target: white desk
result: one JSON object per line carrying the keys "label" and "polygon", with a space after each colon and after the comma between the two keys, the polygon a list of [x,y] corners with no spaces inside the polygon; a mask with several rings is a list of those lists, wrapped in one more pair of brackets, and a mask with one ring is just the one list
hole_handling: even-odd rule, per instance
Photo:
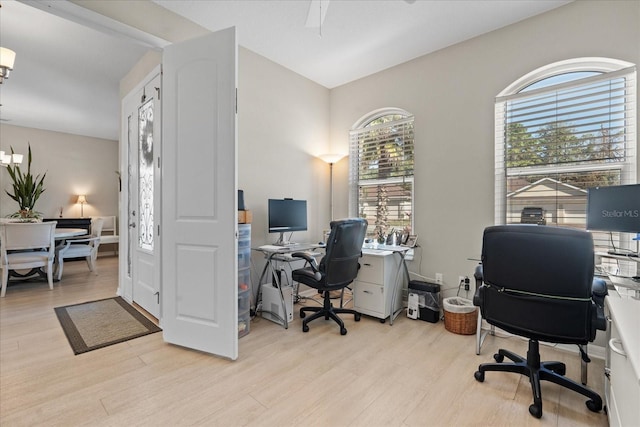
{"label": "white desk", "polygon": [[605,398],[609,423],[612,427],[637,425],[640,421],[640,357],[640,335],[638,331],[640,327],[640,301],[632,298],[619,296],[615,292],[611,292],[606,298],[606,312],[609,322],[607,330],[607,342],[605,365]]}
{"label": "white desk", "polygon": [[321,255],[314,250],[325,247],[320,245],[307,243],[303,243],[291,246],[285,246],[265,245],[257,248],[253,248],[254,251],[262,252],[266,258],[266,262],[259,279],[256,301],[261,301],[262,287],[269,272],[276,283],[275,287],[279,290],[282,312],[286,314],[283,316],[270,310],[266,310],[263,305],[262,311],[265,311],[278,320],[288,330],[288,323],[286,305],[282,288],[282,278],[275,272],[278,271],[278,262],[282,262],[287,264],[297,261],[304,261],[304,259],[291,257],[294,252],[309,252],[313,254]]}
{"label": "white desk", "polygon": [[363,257],[360,262],[361,268],[353,285],[354,303],[354,309],[358,312],[379,318],[383,323],[389,316],[389,322],[391,326],[394,320],[403,309],[402,300],[402,292],[409,280],[409,274],[405,256],[411,248],[402,246],[397,246],[370,244],[364,244],[363,249]]}

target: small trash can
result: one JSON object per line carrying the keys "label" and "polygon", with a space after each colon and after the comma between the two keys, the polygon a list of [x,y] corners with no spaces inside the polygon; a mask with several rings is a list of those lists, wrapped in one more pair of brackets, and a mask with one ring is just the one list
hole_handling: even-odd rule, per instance
{"label": "small trash can", "polygon": [[407,313],[409,317],[422,320],[433,323],[437,323],[440,318],[440,285],[436,283],[432,283],[415,280],[411,280],[408,285],[409,299],[409,309]]}
{"label": "small trash can", "polygon": [[445,298],[443,302],[444,310],[445,328],[449,331],[458,334],[467,335],[471,335],[475,333],[477,328],[477,307],[474,306],[471,300],[459,297],[453,297],[451,298]]}

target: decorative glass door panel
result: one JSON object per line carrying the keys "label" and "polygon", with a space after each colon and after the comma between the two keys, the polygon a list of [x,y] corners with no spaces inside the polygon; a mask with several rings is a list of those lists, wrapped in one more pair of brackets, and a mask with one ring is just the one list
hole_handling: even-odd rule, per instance
{"label": "decorative glass door panel", "polygon": [[152,98],[142,105],[139,110],[139,155],[138,210],[139,214],[138,235],[138,240],[139,248],[144,250],[153,251],[154,243],[154,236],[153,232],[154,222],[153,200],[154,184],[153,141],[154,103],[154,98]]}

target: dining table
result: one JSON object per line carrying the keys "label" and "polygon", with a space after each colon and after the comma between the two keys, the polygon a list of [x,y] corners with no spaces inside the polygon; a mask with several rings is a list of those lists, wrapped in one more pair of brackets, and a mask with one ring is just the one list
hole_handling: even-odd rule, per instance
{"label": "dining table", "polygon": [[55,228],[55,241],[65,240],[69,238],[74,237],[82,236],[87,234],[87,230],[82,228]]}

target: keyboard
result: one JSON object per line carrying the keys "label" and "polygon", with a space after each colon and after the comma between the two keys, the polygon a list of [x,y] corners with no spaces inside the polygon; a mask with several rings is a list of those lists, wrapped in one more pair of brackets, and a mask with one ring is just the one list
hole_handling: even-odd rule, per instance
{"label": "keyboard", "polygon": [[315,257],[321,255],[321,253],[320,252],[306,251],[297,251],[295,252],[287,253],[280,255],[282,259],[283,258],[288,260],[299,259],[304,259],[302,258],[293,257],[292,254],[297,252],[299,253],[303,253],[311,257]]}

